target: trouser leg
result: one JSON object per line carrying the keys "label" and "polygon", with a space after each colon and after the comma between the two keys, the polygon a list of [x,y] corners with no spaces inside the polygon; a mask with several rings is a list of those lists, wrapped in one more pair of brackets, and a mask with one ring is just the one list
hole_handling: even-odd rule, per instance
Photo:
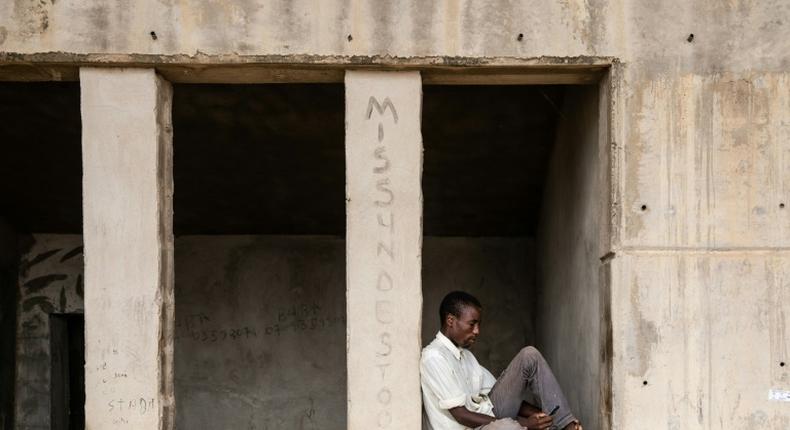
{"label": "trouser leg", "polygon": [[526,347],[521,350],[498,379],[491,392],[490,397],[493,403],[496,417],[517,417],[517,415],[526,390],[533,395],[537,407],[541,408],[545,413],[549,413],[556,405],[560,407],[554,415],[554,425],[561,429],[571,423],[575,418],[571,412],[566,399],[552,371],[538,350],[533,347]]}

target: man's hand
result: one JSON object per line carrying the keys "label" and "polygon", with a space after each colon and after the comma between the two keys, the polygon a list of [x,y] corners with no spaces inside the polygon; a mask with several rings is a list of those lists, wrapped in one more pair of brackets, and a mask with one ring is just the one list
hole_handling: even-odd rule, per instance
{"label": "man's hand", "polygon": [[552,425],[553,421],[552,417],[542,412],[537,413],[533,414],[526,418],[524,417],[517,417],[520,424],[530,430],[536,429],[541,430],[549,429]]}

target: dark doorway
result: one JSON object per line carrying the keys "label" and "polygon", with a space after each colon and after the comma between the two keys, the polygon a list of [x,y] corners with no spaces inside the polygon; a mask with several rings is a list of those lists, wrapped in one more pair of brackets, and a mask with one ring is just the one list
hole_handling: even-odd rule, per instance
{"label": "dark doorway", "polygon": [[84,328],[84,314],[50,314],[51,338],[51,425],[53,430],[84,430],[85,426],[84,408],[85,404],[85,379],[84,375],[85,355]]}
{"label": "dark doorway", "polygon": [[335,84],[207,85],[175,85],[173,101],[175,273],[175,388],[177,429],[283,428],[287,429],[346,428],[345,200],[344,85]]}

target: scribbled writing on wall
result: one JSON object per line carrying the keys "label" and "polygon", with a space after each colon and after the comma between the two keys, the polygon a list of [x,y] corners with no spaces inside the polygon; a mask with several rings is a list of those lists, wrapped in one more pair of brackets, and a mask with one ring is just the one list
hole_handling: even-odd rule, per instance
{"label": "scribbled writing on wall", "polygon": [[144,415],[155,412],[155,398],[134,397],[132,398],[115,398],[107,400],[107,410],[111,415],[113,424],[117,425],[129,423],[130,416],[135,415]]}
{"label": "scribbled writing on wall", "polygon": [[[387,154],[387,146],[390,142],[386,139],[387,133],[385,123],[397,126],[398,116],[396,107],[387,96],[380,102],[376,97],[370,96],[364,119],[378,121],[376,140],[371,154],[376,193],[373,202],[376,209],[376,256],[377,274],[374,289],[376,296],[374,314],[375,314],[378,340],[373,360],[378,370],[376,377],[380,383],[376,397],[378,410],[377,415],[377,427],[382,428],[390,428],[393,421],[391,409],[392,393],[387,379],[392,357],[391,328],[395,317],[391,298],[396,292],[396,284],[392,274],[392,269],[397,253],[394,244],[396,229],[396,219],[393,207],[396,197],[389,175],[394,166]],[[390,114],[390,120],[386,119]]]}
{"label": "scribbled writing on wall", "polygon": [[193,313],[177,319],[175,339],[179,341],[183,340],[204,343],[238,342],[268,336],[281,336],[286,334],[321,330],[343,328],[346,322],[345,316],[339,315],[327,315],[318,303],[302,303],[276,309],[272,312],[273,318],[266,321],[252,321],[245,324],[229,324],[220,322],[216,317],[207,313]]}

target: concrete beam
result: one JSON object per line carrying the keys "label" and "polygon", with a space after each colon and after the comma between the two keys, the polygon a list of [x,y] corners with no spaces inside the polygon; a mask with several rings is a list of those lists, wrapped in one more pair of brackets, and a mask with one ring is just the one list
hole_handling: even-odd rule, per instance
{"label": "concrete beam", "polygon": [[341,83],[346,69],[374,71],[419,71],[425,85],[501,85],[592,84],[599,81],[618,60],[612,57],[581,56],[569,57],[474,57],[440,56],[399,57],[372,55],[327,55],[211,55],[83,54],[51,53],[21,54],[0,52],[0,81],[77,81],[80,67],[125,68],[156,68],[157,72],[172,83],[226,83],[243,84],[266,83]]}
{"label": "concrete beam", "polygon": [[83,134],[83,202],[85,258],[86,392],[86,429],[172,429],[174,412],[173,379],[173,298],[172,167],[171,86],[151,69],[112,69],[86,68],[80,70]]}
{"label": "concrete beam", "polygon": [[422,308],[421,273],[422,213],[421,174],[422,167],[421,108],[421,80],[418,72],[374,72],[348,71],[345,78],[346,93],[347,243],[347,302],[348,430],[389,429],[416,429],[421,427],[421,400],[419,380],[420,331]]}

